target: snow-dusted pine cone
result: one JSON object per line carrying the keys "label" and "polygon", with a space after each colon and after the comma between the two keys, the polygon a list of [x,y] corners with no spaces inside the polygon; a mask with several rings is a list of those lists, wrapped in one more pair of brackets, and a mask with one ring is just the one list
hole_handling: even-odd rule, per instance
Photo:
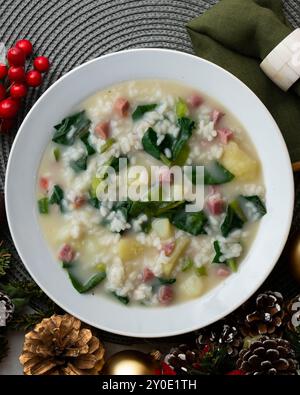
{"label": "snow-dusted pine cone", "polygon": [[205,328],[200,331],[197,341],[197,343],[201,349],[207,345],[211,346],[214,348],[219,348],[226,349],[229,355],[236,356],[239,352],[243,345],[243,339],[237,327],[231,323],[227,323],[223,321],[219,321],[219,322],[215,324]]}
{"label": "snow-dusted pine cone", "polygon": [[10,296],[8,296],[2,292],[0,292],[0,326],[6,326],[7,323],[12,319],[15,308],[14,305],[9,297]]}
{"label": "snow-dusted pine cone", "polygon": [[237,362],[237,368],[243,371],[248,375],[293,375],[297,374],[297,361],[295,358],[295,353],[289,341],[279,338],[270,338],[266,336],[262,336],[261,338],[252,342],[248,349],[243,349],[239,354],[239,358]]}
{"label": "snow-dusted pine cone", "polygon": [[[258,295],[256,298],[254,303],[250,304],[246,304],[245,309],[250,312],[245,315],[240,324],[240,330],[245,337],[247,336],[254,337],[258,335],[267,335],[280,334],[282,331],[282,327],[284,315],[283,302],[283,297],[281,293],[277,292],[268,291]],[[241,314],[244,312],[241,309]]]}

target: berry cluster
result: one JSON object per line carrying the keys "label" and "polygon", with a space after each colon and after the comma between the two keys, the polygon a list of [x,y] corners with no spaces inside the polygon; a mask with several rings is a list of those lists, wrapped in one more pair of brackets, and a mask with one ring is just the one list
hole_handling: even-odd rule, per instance
{"label": "berry cluster", "polygon": [[[29,87],[38,87],[42,82],[42,73],[48,72],[50,65],[48,58],[43,56],[33,57],[33,48],[30,40],[23,39],[16,42],[15,46],[11,48],[7,51],[7,64],[0,63],[0,133],[7,133],[11,128],[13,126],[14,120],[20,108],[21,101],[26,95]],[[32,63],[30,62],[33,60],[33,69],[26,70],[26,64]]]}

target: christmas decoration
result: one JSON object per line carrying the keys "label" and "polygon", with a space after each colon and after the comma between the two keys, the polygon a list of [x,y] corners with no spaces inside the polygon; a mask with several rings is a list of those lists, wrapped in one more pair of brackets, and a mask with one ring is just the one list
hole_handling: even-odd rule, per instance
{"label": "christmas decoration", "polygon": [[291,299],[287,305],[286,310],[286,320],[287,330],[294,332],[296,332],[300,330],[300,294],[295,297],[295,298]]}
{"label": "christmas decoration", "polygon": [[[278,292],[267,291],[260,294],[255,298],[254,304],[252,301],[247,305],[245,307],[247,311],[241,324],[240,330],[244,336],[249,336],[253,337],[259,335],[269,335],[278,334],[281,332],[282,328],[284,314],[283,305],[283,296]],[[241,311],[241,316],[243,313],[243,308]]]}
{"label": "christmas decoration", "polygon": [[200,349],[208,345],[215,348],[225,348],[228,354],[234,356],[238,354],[243,345],[243,338],[240,332],[237,327],[228,321],[228,323],[222,320],[215,324],[201,330],[197,340]]}
{"label": "christmas decoration", "polygon": [[0,291],[0,326],[6,326],[8,322],[12,319],[15,308],[15,307],[11,300],[7,295]]}
{"label": "christmas decoration", "polygon": [[11,257],[10,253],[3,247],[3,242],[0,242],[0,277],[4,276],[5,275],[7,270],[8,270]]}
{"label": "christmas decoration", "polygon": [[30,332],[25,335],[25,340],[22,353],[19,359],[23,367],[25,375],[98,375],[104,364],[104,348],[99,339],[93,335],[91,330],[83,326],[80,320],[68,314],[63,315],[54,315],[49,318],[44,319]]}
{"label": "christmas decoration", "polygon": [[297,370],[298,364],[295,358],[295,353],[289,341],[279,338],[271,338],[263,335],[261,338],[252,342],[248,349],[241,350],[237,364],[237,368],[243,371],[248,375],[293,375],[297,374]]}
{"label": "christmas decoration", "polygon": [[167,354],[164,360],[166,363],[178,373],[189,373],[194,370],[200,369],[201,352],[197,348],[192,348],[185,344],[181,344],[180,346],[174,347],[170,350],[169,354]]}
{"label": "christmas decoration", "polygon": [[[26,95],[29,87],[38,87],[42,82],[43,78],[41,73],[46,73],[50,67],[49,59],[44,56],[39,56],[32,60],[34,69],[27,71],[28,67],[31,62],[29,58],[32,54],[33,50],[32,44],[29,40],[23,39],[16,42],[15,46],[9,49],[6,54],[7,64],[3,63],[3,55],[2,58],[2,63],[0,63],[0,133],[8,133],[13,126],[14,122],[20,108],[21,101]],[[2,45],[2,49],[1,54],[4,50]]]}
{"label": "christmas decoration", "polygon": [[105,364],[102,371],[103,374],[112,375],[138,375],[157,374],[161,370],[159,362],[150,355],[139,351],[131,350],[124,350],[113,355]]}
{"label": "christmas decoration", "polygon": [[297,233],[291,240],[289,243],[288,248],[288,261],[290,270],[292,275],[296,281],[300,284],[300,233]]}

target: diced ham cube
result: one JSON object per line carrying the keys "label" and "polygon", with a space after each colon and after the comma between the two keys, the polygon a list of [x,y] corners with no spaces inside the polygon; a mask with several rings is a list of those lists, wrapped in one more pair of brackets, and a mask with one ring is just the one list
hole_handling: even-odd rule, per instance
{"label": "diced ham cube", "polygon": [[75,252],[71,246],[67,244],[65,244],[61,249],[58,256],[58,259],[64,262],[68,263],[72,262],[75,256]]}
{"label": "diced ham cube", "polygon": [[170,242],[165,244],[162,246],[162,250],[167,257],[171,256],[175,248],[175,240],[174,242]]}
{"label": "diced ham cube", "polygon": [[160,303],[160,304],[167,305],[171,303],[173,299],[173,290],[171,286],[169,285],[164,285],[160,287],[158,294],[158,299]]}
{"label": "diced ham cube", "polygon": [[154,279],[154,274],[149,268],[145,267],[143,271],[143,282],[145,283],[150,281]]}
{"label": "diced ham cube", "polygon": [[213,110],[212,114],[211,115],[211,119],[214,123],[216,125],[221,119],[225,114],[218,110]]}
{"label": "diced ham cube", "polygon": [[46,177],[41,177],[39,181],[39,185],[42,190],[47,192],[49,189],[49,179]]}
{"label": "diced ham cube", "polygon": [[225,267],[221,267],[217,269],[216,274],[221,277],[226,277],[230,275],[231,273],[230,269]]}
{"label": "diced ham cube", "polygon": [[226,128],[222,128],[217,130],[219,140],[220,140],[222,144],[228,144],[228,143],[233,137],[233,133],[230,129]]}
{"label": "diced ham cube", "polygon": [[220,195],[221,194],[214,194],[216,195],[209,196],[207,202],[207,207],[209,211],[212,215],[220,215],[224,210],[224,202]]}
{"label": "diced ham cube", "polygon": [[75,208],[77,209],[82,207],[86,202],[86,198],[83,196],[76,196],[73,203],[74,207]]}
{"label": "diced ham cube", "polygon": [[171,184],[174,180],[174,175],[171,171],[170,173],[170,169],[165,167],[161,167],[159,171],[159,179],[160,183],[165,184]]}
{"label": "diced ham cube", "polygon": [[203,98],[199,95],[195,93],[193,93],[187,98],[187,102],[190,108],[195,109],[199,107],[203,102]]}
{"label": "diced ham cube", "polygon": [[126,99],[122,97],[120,97],[115,101],[114,105],[114,109],[117,114],[121,117],[125,117],[128,115],[129,109],[129,101]]}
{"label": "diced ham cube", "polygon": [[110,126],[110,122],[106,121],[102,121],[98,123],[95,128],[95,132],[101,139],[106,140],[109,136]]}

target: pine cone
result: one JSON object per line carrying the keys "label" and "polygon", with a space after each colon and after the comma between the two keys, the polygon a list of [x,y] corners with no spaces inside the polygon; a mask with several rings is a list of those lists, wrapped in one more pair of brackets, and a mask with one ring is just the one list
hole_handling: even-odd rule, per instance
{"label": "pine cone", "polygon": [[295,353],[289,341],[279,338],[271,338],[263,335],[260,339],[252,342],[248,349],[243,349],[239,354],[239,358],[237,362],[237,368],[243,371],[248,375],[293,375],[297,374],[297,362],[295,358]]}
{"label": "pine cone", "polygon": [[24,375],[98,375],[104,364],[104,348],[98,338],[93,335],[90,329],[83,327],[81,321],[68,314],[63,315],[54,315],[49,318],[44,319],[30,332],[25,335],[25,340],[22,353],[19,359],[23,365]]}
{"label": "pine cone", "polygon": [[[254,306],[252,306],[250,313],[246,315],[241,323],[240,330],[245,337],[247,336],[254,337],[258,335],[270,335],[274,334],[279,335],[281,334],[284,315],[283,304],[283,297],[281,293],[277,292],[268,291],[258,295],[255,300]],[[246,304],[245,308],[248,309],[250,304]]]}
{"label": "pine cone", "polygon": [[288,329],[292,332],[300,331],[300,295],[299,295],[294,298],[287,304],[286,313],[286,324]]}
{"label": "pine cone", "polygon": [[0,293],[0,327],[2,326],[6,326],[7,322],[8,322],[12,319],[15,308],[14,305],[9,297],[5,294],[1,292]]}
{"label": "pine cone", "polygon": [[228,355],[235,356],[238,354],[243,345],[243,339],[237,327],[229,323],[224,323],[224,320],[201,330],[197,342],[198,346],[202,349],[207,345],[214,348],[221,349],[219,348],[226,349]]}
{"label": "pine cone", "polygon": [[165,357],[164,362],[173,368],[176,373],[180,374],[189,373],[193,370],[198,370],[200,367],[200,359],[201,355],[199,351],[195,348],[190,348],[187,344],[182,344],[177,347],[172,348],[169,353]]}

